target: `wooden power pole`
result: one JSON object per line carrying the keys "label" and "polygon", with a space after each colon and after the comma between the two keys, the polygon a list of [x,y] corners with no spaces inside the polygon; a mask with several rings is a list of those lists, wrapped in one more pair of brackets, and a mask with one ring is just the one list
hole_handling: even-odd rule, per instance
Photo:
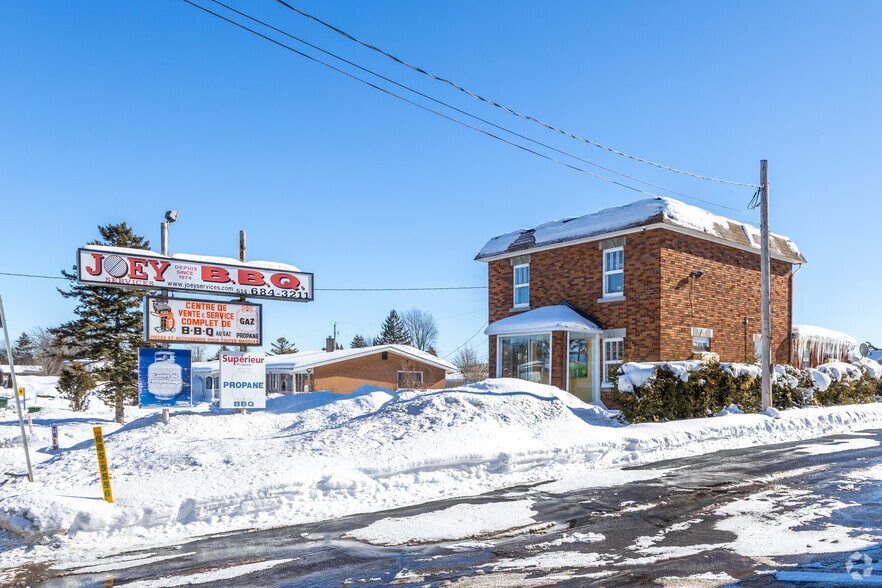
{"label": "wooden power pole", "polygon": [[772,405],[771,358],[771,323],[770,300],[770,261],[769,238],[769,198],[768,175],[768,160],[761,160],[760,165],[761,250],[761,287],[762,325],[762,395],[761,399],[763,410],[769,409]]}

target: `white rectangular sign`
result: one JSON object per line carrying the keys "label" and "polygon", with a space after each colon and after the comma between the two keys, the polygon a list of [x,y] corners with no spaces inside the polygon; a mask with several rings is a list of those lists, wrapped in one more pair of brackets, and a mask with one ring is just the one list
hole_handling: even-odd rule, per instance
{"label": "white rectangular sign", "polygon": [[220,408],[265,408],[266,394],[266,371],[265,354],[261,352],[221,352],[219,357],[220,367],[220,393],[219,404]]}
{"label": "white rectangular sign", "polygon": [[174,298],[147,296],[145,300],[145,340],[149,342],[168,342],[199,343],[223,345],[262,345],[262,306],[258,304],[249,304],[237,302],[220,302],[182,298]]}
{"label": "white rectangular sign", "polygon": [[313,300],[313,273],[272,269],[267,269],[251,264],[218,263],[174,258],[152,254],[137,254],[133,249],[87,248],[78,249],[77,262],[79,283],[97,286],[138,288],[150,290],[159,289],[226,296],[238,296],[307,302]]}

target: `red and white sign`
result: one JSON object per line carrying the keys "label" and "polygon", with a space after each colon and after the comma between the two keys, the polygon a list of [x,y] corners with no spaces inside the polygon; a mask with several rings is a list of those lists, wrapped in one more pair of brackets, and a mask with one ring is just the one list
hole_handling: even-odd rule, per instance
{"label": "red and white sign", "polygon": [[266,396],[265,382],[266,378],[266,371],[265,354],[260,352],[221,352],[219,356],[220,366],[220,382],[219,407],[223,409],[232,408],[265,408]]}
{"label": "red and white sign", "polygon": [[200,343],[223,345],[262,345],[262,308],[260,304],[249,304],[233,302],[218,302],[202,300],[148,296],[145,299],[145,340],[149,342],[167,342]]}
{"label": "red and white sign", "polygon": [[58,435],[58,429],[56,425],[51,425],[52,443],[52,450],[55,451],[59,450]]}
{"label": "red and white sign", "polygon": [[131,249],[95,248],[79,248],[77,257],[78,279],[80,283],[97,286],[172,290],[226,296],[238,296],[307,302],[313,300],[313,274],[306,272],[267,269],[248,264],[239,264],[184,260],[170,257],[138,254]]}

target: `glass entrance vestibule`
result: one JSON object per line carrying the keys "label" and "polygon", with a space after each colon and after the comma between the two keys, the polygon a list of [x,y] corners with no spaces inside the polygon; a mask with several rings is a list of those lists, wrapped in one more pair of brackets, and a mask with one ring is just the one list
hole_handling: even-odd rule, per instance
{"label": "glass entrance vestibule", "polygon": [[496,336],[496,377],[517,378],[537,383],[554,385],[566,390],[586,402],[600,401],[601,380],[600,359],[602,329],[564,303],[556,306],[539,308],[494,322],[485,330],[486,334]]}

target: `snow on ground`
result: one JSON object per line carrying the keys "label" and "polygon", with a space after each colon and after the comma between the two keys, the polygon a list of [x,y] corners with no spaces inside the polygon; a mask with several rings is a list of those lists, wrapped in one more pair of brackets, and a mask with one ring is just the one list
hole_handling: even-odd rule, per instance
{"label": "snow on ground", "polygon": [[[28,550],[11,548],[0,555],[0,568],[40,558],[72,559],[90,549],[92,554],[176,542],[196,535],[289,525],[481,493],[518,484],[559,481],[549,492],[648,479],[665,474],[661,471],[623,472],[620,467],[725,449],[803,439],[882,426],[882,404],[787,410],[778,419],[756,414],[737,414],[660,424],[621,425],[604,409],[584,403],[557,388],[511,379],[495,379],[454,389],[393,392],[369,387],[347,396],[325,393],[269,398],[266,410],[241,415],[203,405],[175,412],[168,424],[163,424],[157,412],[127,406],[127,424],[121,427],[112,422],[113,410],[95,399],[86,413],[72,413],[55,393],[50,380],[39,378],[23,383],[46,410],[34,414],[34,434],[29,437],[36,482],[9,476],[0,482],[0,528],[37,547]],[[15,412],[0,411],[0,456],[7,472],[25,472]],[[115,503],[102,501],[91,427],[103,426]],[[60,426],[61,451],[49,451],[51,423]]]}

